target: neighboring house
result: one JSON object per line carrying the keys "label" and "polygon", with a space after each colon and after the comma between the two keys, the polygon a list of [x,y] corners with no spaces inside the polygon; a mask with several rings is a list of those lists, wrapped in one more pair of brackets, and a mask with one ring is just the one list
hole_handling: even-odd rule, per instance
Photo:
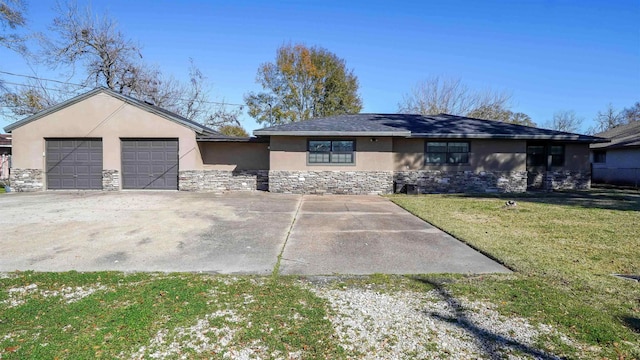
{"label": "neighboring house", "polygon": [[11,155],[12,151],[12,138],[10,134],[0,134],[0,156],[3,155]]}
{"label": "neighboring house", "polygon": [[11,135],[7,134],[0,134],[0,180],[5,180],[9,179],[10,168],[11,158],[11,150],[12,150],[11,146],[12,142],[11,139]]}
{"label": "neighboring house", "polygon": [[625,125],[621,125],[601,133],[594,135],[600,137],[610,139],[610,143],[595,143],[591,145],[592,177],[592,181],[596,183],[623,185],[631,185],[637,187],[640,185],[640,121],[636,121]]}
{"label": "neighboring house", "polygon": [[357,114],[310,120],[256,130],[252,139],[225,136],[173,113],[101,87],[10,125],[4,129],[13,136],[12,187],[17,191],[34,191],[48,189],[166,189],[196,191],[268,190],[283,193],[379,194],[403,191],[430,192],[522,192],[528,189],[584,189],[590,186],[589,144],[605,140],[600,138],[491,121],[442,114],[433,116],[394,114]]}

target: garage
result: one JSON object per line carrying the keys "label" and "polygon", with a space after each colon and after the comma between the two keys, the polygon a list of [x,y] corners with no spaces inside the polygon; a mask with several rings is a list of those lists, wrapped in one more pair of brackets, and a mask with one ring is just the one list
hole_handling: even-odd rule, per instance
{"label": "garage", "polygon": [[122,185],[123,189],[143,189],[178,190],[178,139],[121,139],[122,169]]}
{"label": "garage", "polygon": [[[227,138],[209,128],[166,110],[105,88],[97,88],[18,121],[4,128],[12,136],[12,189],[16,192],[28,192],[52,189],[99,189],[105,191],[117,191],[125,189],[181,189],[185,183],[186,189],[198,189],[199,183],[194,180],[205,171],[198,138],[215,138],[223,140]],[[231,163],[216,164],[215,170],[222,169],[231,176]]]}
{"label": "garage", "polygon": [[98,190],[102,190],[103,148],[101,139],[81,138],[66,138],[62,139],[46,139],[46,164],[47,188],[52,190],[65,189]]}

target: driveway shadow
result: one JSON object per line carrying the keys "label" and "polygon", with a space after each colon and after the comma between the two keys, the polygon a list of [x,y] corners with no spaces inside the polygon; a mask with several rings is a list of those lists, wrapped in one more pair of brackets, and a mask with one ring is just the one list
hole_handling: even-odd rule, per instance
{"label": "driveway shadow", "polygon": [[429,316],[438,320],[452,324],[459,327],[472,336],[479,347],[489,358],[497,360],[503,359],[505,355],[498,350],[502,349],[509,348],[529,355],[537,359],[548,360],[557,360],[562,358],[549,354],[543,351],[491,331],[475,324],[466,314],[467,311],[461,303],[446,290],[440,282],[418,277],[412,277],[413,280],[426,284],[433,288],[437,293],[448,305],[454,315],[450,316],[446,316],[433,312],[423,311],[425,315]]}

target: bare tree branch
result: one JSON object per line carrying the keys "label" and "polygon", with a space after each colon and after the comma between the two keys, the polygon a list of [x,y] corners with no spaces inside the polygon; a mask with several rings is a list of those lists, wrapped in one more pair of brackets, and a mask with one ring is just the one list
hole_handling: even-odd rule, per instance
{"label": "bare tree branch", "polygon": [[575,133],[579,131],[581,125],[584,120],[576,115],[575,111],[569,110],[562,110],[554,113],[552,120],[546,122],[545,127],[554,130],[566,132]]}
{"label": "bare tree branch", "polygon": [[628,108],[623,109],[621,113],[621,116],[626,123],[630,123],[634,121],[640,121],[640,101],[638,101],[632,106]]}
{"label": "bare tree branch", "polygon": [[509,117],[511,94],[492,90],[476,91],[472,90],[459,79],[444,79],[437,76],[419,82],[406,94],[398,105],[399,113],[414,113],[426,115],[433,115],[442,113],[480,118],[485,119],[507,121]]}
{"label": "bare tree branch", "polygon": [[57,15],[51,28],[52,32],[57,35],[58,39],[53,41],[48,41],[44,44],[45,50],[45,57],[51,67],[69,66],[75,68],[79,63],[84,66],[86,77],[85,84],[92,86],[105,86],[120,93],[128,95],[134,94],[141,85],[137,84],[138,77],[134,75],[147,71],[139,61],[142,56],[139,47],[117,30],[117,23],[106,15],[100,18],[93,15],[89,6],[82,12],[74,2],[64,4],[58,3],[56,9]]}
{"label": "bare tree branch", "polygon": [[25,37],[16,33],[5,33],[6,29],[15,30],[26,25],[26,20],[24,16],[24,12],[26,7],[24,1],[20,0],[0,0],[0,28],[3,32],[0,32],[0,46],[2,46],[21,53],[27,52],[24,43]]}

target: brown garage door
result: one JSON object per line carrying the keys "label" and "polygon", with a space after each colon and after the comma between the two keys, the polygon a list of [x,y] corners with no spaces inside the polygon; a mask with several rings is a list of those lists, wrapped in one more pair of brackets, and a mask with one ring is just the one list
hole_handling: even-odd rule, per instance
{"label": "brown garage door", "polygon": [[122,163],[123,189],[155,189],[176,190],[178,186],[178,139],[124,139],[121,141],[122,147]]}
{"label": "brown garage door", "polygon": [[98,190],[102,189],[102,176],[103,162],[102,139],[46,139],[46,163],[47,185],[47,189],[91,189]]}

